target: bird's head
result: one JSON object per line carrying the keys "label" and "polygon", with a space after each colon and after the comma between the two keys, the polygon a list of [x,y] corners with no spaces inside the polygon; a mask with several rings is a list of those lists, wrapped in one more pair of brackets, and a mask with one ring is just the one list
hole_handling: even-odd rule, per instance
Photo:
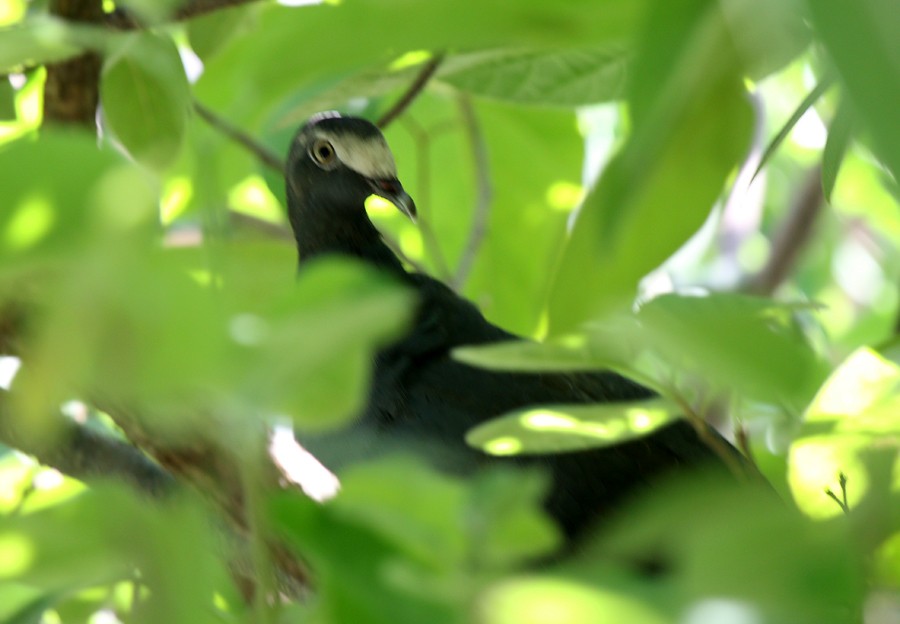
{"label": "bird's head", "polygon": [[291,145],[286,170],[287,193],[293,204],[313,205],[322,210],[363,211],[366,198],[374,194],[388,200],[411,219],[416,219],[416,206],[399,181],[393,156],[383,135],[375,125],[364,119],[332,113],[320,113],[309,120],[298,132]]}

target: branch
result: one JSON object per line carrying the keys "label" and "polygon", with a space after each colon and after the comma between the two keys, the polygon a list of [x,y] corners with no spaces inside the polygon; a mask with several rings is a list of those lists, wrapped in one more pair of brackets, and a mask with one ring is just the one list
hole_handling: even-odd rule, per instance
{"label": "branch", "polygon": [[821,165],[817,165],[809,171],[795,197],[780,228],[775,234],[768,260],[765,266],[756,274],[747,279],[741,289],[748,293],[762,295],[771,295],[790,274],[801,252],[811,239],[813,231],[813,225],[825,203],[821,180]]}
{"label": "branch", "polygon": [[33,436],[28,425],[23,426],[20,418],[9,412],[9,394],[3,391],[0,395],[0,439],[4,444],[33,456],[42,464],[52,467],[67,475],[86,482],[117,478],[133,486],[140,491],[156,497],[170,490],[175,485],[172,477],[132,445],[61,416],[57,417],[52,434],[42,432]]}
{"label": "branch", "polygon": [[[222,9],[241,6],[258,0],[189,0],[184,3],[170,15],[167,21],[173,22],[182,21]],[[104,23],[110,27],[122,30],[132,30],[146,27],[134,14],[118,7],[116,10],[105,16]]]}
{"label": "branch", "polygon": [[222,118],[195,100],[194,108],[198,115],[212,127],[239,144],[253,154],[264,164],[275,170],[280,174],[284,174],[285,164],[283,160],[251,136]]}
{"label": "branch", "polygon": [[468,239],[460,258],[456,273],[451,284],[454,290],[459,291],[466,282],[486,232],[490,208],[493,196],[493,190],[490,175],[490,168],[486,144],[469,97],[462,93],[458,100],[466,133],[472,152],[477,191],[476,203]]}
{"label": "branch", "polygon": [[415,99],[423,90],[438,68],[444,58],[444,52],[435,53],[428,62],[424,64],[420,72],[404,93],[393,106],[380,117],[376,123],[376,125],[383,129],[389,125],[407,109]]}
{"label": "branch", "polygon": [[[418,227],[422,237],[426,253],[430,256],[437,273],[443,281],[449,282],[452,274],[440,247],[440,243],[429,224],[427,218],[428,208],[430,200],[431,163],[429,149],[429,141],[430,133],[422,128],[419,124],[409,117],[405,117],[403,121],[414,141],[418,179],[418,186],[416,190],[418,197],[417,205],[419,209]],[[428,273],[421,269],[417,269],[422,273]]]}
{"label": "branch", "polygon": [[[99,83],[102,61],[99,55],[94,52],[88,52],[61,62],[48,64],[44,92],[43,118],[47,122],[80,125],[95,133],[95,120],[99,99]],[[104,17],[101,0],[52,0],[49,9],[50,13],[63,19],[76,22],[99,23]]]}

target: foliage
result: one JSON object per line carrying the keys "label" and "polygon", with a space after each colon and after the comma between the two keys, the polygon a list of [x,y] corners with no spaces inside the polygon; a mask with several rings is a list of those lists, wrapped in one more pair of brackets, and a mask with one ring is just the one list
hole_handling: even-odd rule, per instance
{"label": "foliage", "polygon": [[[190,449],[200,434],[231,451],[232,469],[248,487],[243,535],[231,536],[216,496],[195,488],[155,503],[118,483],[83,485],[9,448],[0,457],[0,619],[11,622],[185,621],[434,622],[855,622],[900,608],[900,468],[900,351],[897,338],[900,144],[900,14],[889,0],[740,0],[515,2],[360,0],[292,7],[259,0],[170,22],[167,13],[186,3],[115,2],[152,26],[127,32],[49,16],[46,3],[0,0],[0,64],[11,80],[0,83],[0,312],[28,310],[14,354],[24,362],[0,414],[38,438],[53,439],[61,406],[92,428],[131,439],[152,454],[159,439]],[[386,130],[405,186],[416,199],[422,221],[413,226],[391,207],[372,201],[369,214],[410,259],[463,290],[496,324],[539,341],[460,350],[455,356],[477,365],[508,370],[616,370],[653,388],[662,396],[638,405],[544,406],[503,416],[470,432],[469,443],[499,455],[613,445],[681,417],[736,432],[783,501],[691,474],[635,502],[571,556],[559,554],[560,533],[539,509],[546,475],[509,468],[466,477],[440,472],[409,448],[342,470],[340,495],[322,506],[300,495],[256,488],[261,432],[286,414],[301,431],[324,432],[347,422],[365,399],[372,353],[404,329],[414,302],[403,288],[350,261],[324,261],[295,278],[295,251],[265,226],[284,227],[283,180],[252,153],[192,112],[198,102],[279,155],[307,115],[330,107],[378,119],[437,54],[444,55],[430,83]],[[87,50],[101,54],[102,135],[41,122],[45,66]],[[311,567],[313,591],[295,604],[274,604],[280,587],[267,548],[277,538]],[[807,239],[782,236],[811,188],[828,199]],[[775,263],[789,268],[775,293],[752,291],[753,276]],[[120,405],[139,406],[146,418],[130,429],[112,413]],[[234,561],[257,582],[257,600],[243,599]],[[698,507],[711,491],[722,501],[714,510]]]}

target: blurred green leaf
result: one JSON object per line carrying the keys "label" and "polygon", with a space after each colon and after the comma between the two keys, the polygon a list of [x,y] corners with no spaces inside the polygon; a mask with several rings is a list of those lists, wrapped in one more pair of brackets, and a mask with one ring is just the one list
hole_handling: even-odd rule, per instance
{"label": "blurred green leaf", "polygon": [[467,514],[467,528],[476,552],[477,565],[503,569],[529,563],[552,553],[561,545],[562,534],[541,506],[549,487],[548,477],[543,472],[497,466],[475,476],[470,490]]}
{"label": "blurred green leaf", "polygon": [[[728,177],[748,147],[752,118],[735,57],[719,15],[703,3],[692,20],[670,7],[653,9],[646,35],[686,49],[680,56],[655,44],[652,55],[639,56],[634,67],[634,85],[630,91],[635,127],[633,135],[608,165],[596,187],[588,194],[559,262],[549,300],[550,332],[556,335],[569,332],[598,311],[626,304],[634,297],[638,281],[680,247],[704,221]],[[675,29],[670,19],[675,16],[684,24]],[[671,41],[679,36],[690,37],[690,46],[684,41]]]}
{"label": "blurred green leaf", "polygon": [[851,4],[838,0],[808,1],[809,11],[816,31],[835,65],[855,110],[870,134],[879,156],[893,173],[895,179],[900,178],[900,124],[896,124],[896,112],[900,107],[900,42],[896,34],[900,29],[900,14],[893,0],[862,0]]}
{"label": "blurred green leaf", "polygon": [[[465,485],[461,480],[431,472],[424,463],[405,458],[389,458],[349,468],[341,474],[341,493],[331,504],[337,512],[364,523],[400,547],[408,550],[415,558],[432,566],[450,569],[461,564],[466,557],[464,521]],[[416,501],[415,506],[410,506],[410,500]]]}
{"label": "blurred green leaf", "polygon": [[495,455],[534,454],[549,454],[611,446],[648,435],[660,427],[680,417],[680,408],[663,399],[651,399],[642,401],[588,405],[547,405],[513,411],[476,427],[468,432],[466,439],[468,444]]}
{"label": "blurred green leaf", "polygon": [[[5,208],[0,214],[0,265],[3,271],[15,272],[33,261],[51,258],[63,258],[70,252],[91,241],[91,236],[140,224],[153,216],[151,187],[147,178],[111,149],[98,149],[94,138],[79,131],[44,130],[39,140],[25,138],[0,146],[0,185],[4,190]],[[22,175],[22,171],[33,172],[52,171],[53,175]],[[130,201],[122,202],[122,197],[128,197]]]}
{"label": "blurred green leaf", "polygon": [[0,72],[7,73],[42,64],[60,61],[76,55],[87,49],[102,50],[116,37],[103,28],[70,22],[45,15],[34,15],[15,25],[0,29]]}
{"label": "blurred green leaf", "polygon": [[810,44],[811,36],[805,4],[802,0],[725,0],[717,4],[726,22],[744,71],[748,77],[758,80],[782,68],[799,55]]}
{"label": "blurred green leaf", "polygon": [[314,607],[320,622],[399,623],[418,624],[422,622],[448,623],[455,621],[449,597],[441,595],[428,585],[434,574],[418,562],[402,555],[403,551],[363,522],[344,517],[327,507],[322,507],[305,498],[281,496],[272,503],[271,516],[275,527],[315,569],[318,589]]}
{"label": "blurred green leaf", "polygon": [[[848,478],[847,497],[851,510],[862,500],[873,486],[866,455],[876,449],[895,455],[900,447],[900,366],[867,348],[860,348],[843,362],[831,375],[807,410],[802,428],[791,448],[789,480],[797,503],[802,510],[815,517],[838,516],[842,511],[824,492],[827,487],[839,493],[838,475],[843,472]],[[900,487],[900,479],[896,475],[889,487],[896,492]]]}
{"label": "blurred green leaf", "polygon": [[259,7],[253,4],[243,6],[225,7],[191,19],[186,22],[187,35],[192,49],[201,59],[206,60],[212,57],[220,50],[229,44],[235,37],[252,31],[256,25],[256,16],[259,11]]}
{"label": "blurred green leaf", "polygon": [[853,553],[846,526],[824,525],[804,518],[760,484],[738,485],[730,479],[682,475],[679,480],[664,485],[631,506],[612,527],[598,536],[594,544],[586,546],[583,566],[561,565],[561,570],[578,569],[581,578],[590,579],[593,566],[606,578],[602,562],[611,561],[644,587],[643,595],[665,612],[687,618],[706,611],[712,622],[741,617],[774,624],[788,624],[801,621],[839,624],[858,619],[865,591],[860,579],[861,562]]}
{"label": "blurred green leaf", "polygon": [[49,609],[53,607],[60,597],[59,593],[47,593],[39,596],[22,606],[14,612],[5,617],[3,621],[7,624],[42,624],[45,612]]}
{"label": "blurred green leaf", "polygon": [[[34,354],[34,365],[23,373],[16,398],[35,423],[70,396],[93,396],[102,389],[101,398],[125,404],[144,405],[155,421],[144,425],[175,429],[210,427],[223,432],[244,430],[236,424],[246,420],[248,408],[255,414],[287,412],[309,428],[322,428],[349,417],[365,399],[372,351],[404,326],[410,314],[410,295],[377,272],[345,259],[320,262],[304,271],[296,285],[289,279],[292,260],[274,266],[270,263],[288,259],[264,247],[232,247],[224,251],[231,256],[218,270],[192,264],[198,256],[114,244],[96,249],[74,266],[56,296],[59,302],[45,321]],[[221,418],[238,418],[234,427],[213,424]],[[218,407],[214,416],[206,408],[186,419],[192,409]]]}
{"label": "blurred green leaf", "polygon": [[854,114],[847,101],[842,100],[829,127],[827,141],[824,149],[822,161],[822,182],[825,199],[830,203],[833,189],[839,172],[852,138],[854,127]]}
{"label": "blurred green leaf", "polygon": [[186,129],[190,108],[190,91],[180,56],[171,38],[149,33],[128,34],[118,47],[107,57],[103,72],[100,93],[105,119],[109,127],[130,153],[140,160],[156,168],[162,168],[171,163],[178,154]]}
{"label": "blurred green leaf", "polygon": [[[239,342],[248,348],[241,356],[247,359],[241,369],[242,382],[247,397],[291,414],[297,423],[314,430],[332,426],[343,421],[362,407],[367,391],[373,351],[401,332],[412,314],[412,296],[383,274],[352,260],[336,258],[312,264],[301,272],[296,288],[273,298],[268,309],[255,320],[250,307],[251,327],[256,325],[260,331]],[[247,313],[246,309],[232,314],[231,331],[235,337],[235,321]]]}
{"label": "blurred green leaf", "polygon": [[0,120],[4,120],[15,119],[16,115],[15,96],[16,92],[7,78],[0,79]]}
{"label": "blurred green leaf", "polygon": [[655,298],[641,307],[637,316],[641,329],[636,339],[644,347],[656,351],[673,371],[690,372],[721,389],[735,392],[741,396],[785,406],[796,412],[805,408],[828,374],[827,366],[812,349],[794,324],[791,307],[780,307],[769,300],[741,295],[720,293],[701,297],[666,295]]}
{"label": "blurred green leaf", "polygon": [[488,624],[541,624],[549,621],[585,624],[610,624],[624,622],[631,624],[665,624],[672,621],[651,606],[632,596],[610,590],[608,584],[585,582],[579,579],[557,576],[532,574],[513,577],[494,584],[484,592],[477,604],[478,621]]}
{"label": "blurred green leaf", "polygon": [[628,55],[622,46],[605,48],[565,49],[540,50],[516,48],[477,51],[451,55],[440,66],[437,77],[457,88],[476,95],[528,104],[563,106],[577,106],[617,99],[623,94]]}

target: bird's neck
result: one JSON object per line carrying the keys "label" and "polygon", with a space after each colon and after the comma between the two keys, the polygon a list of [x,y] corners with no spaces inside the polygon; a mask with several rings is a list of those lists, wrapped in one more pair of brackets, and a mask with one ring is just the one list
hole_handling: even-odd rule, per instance
{"label": "bird's neck", "polygon": [[363,207],[346,210],[332,210],[326,224],[314,216],[304,217],[301,211],[290,211],[300,216],[293,228],[301,264],[319,256],[334,254],[356,257],[367,263],[400,275],[405,276],[406,272],[398,258],[384,242],[379,232],[365,214]]}

